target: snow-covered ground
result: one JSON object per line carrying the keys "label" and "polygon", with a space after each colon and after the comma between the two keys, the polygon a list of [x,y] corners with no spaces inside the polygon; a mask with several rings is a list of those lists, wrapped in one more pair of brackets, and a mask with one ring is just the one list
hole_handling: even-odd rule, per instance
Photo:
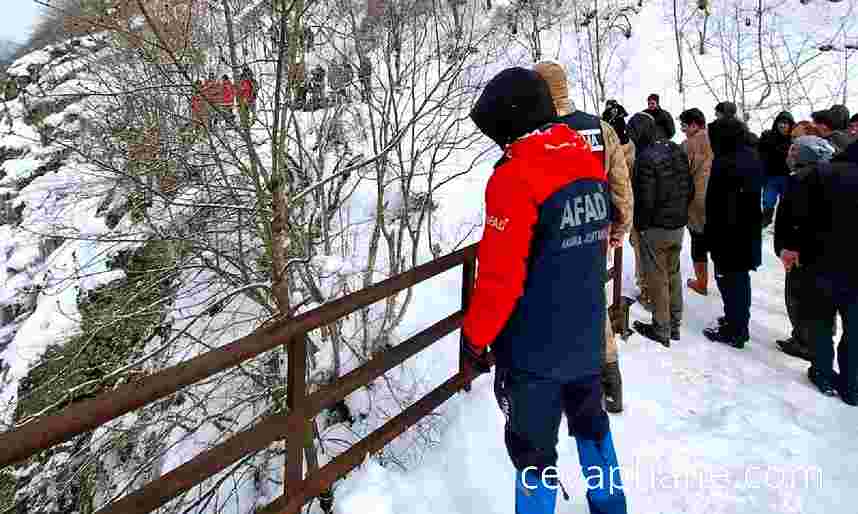
{"label": "snow-covered ground", "polygon": [[[822,397],[806,379],[807,363],[780,353],[773,340],[787,336],[789,325],[783,307],[783,272],[767,238],[764,242],[764,265],[753,276],[753,300],[750,344],[742,351],[705,340],[700,331],[724,312],[716,289],[707,297],[687,293],[682,339],[668,350],[636,334],[620,344],[625,410],[611,419],[630,512],[645,514],[783,513],[808,514],[843,511],[856,486],[858,451],[858,411],[836,398]],[[493,374],[478,378],[471,393],[460,394],[444,406],[451,420],[439,447],[428,455],[422,465],[405,474],[369,461],[337,490],[339,514],[424,514],[432,512],[498,514],[513,512],[513,469],[503,444],[503,419],[492,394]],[[588,513],[575,445],[561,426],[558,468],[572,499],[568,503],[558,495],[558,514]],[[687,238],[683,254],[683,276],[693,276]],[[635,304],[631,318],[649,321],[649,315]],[[632,269],[631,253],[627,251],[625,270]]]}
{"label": "snow-covered ground", "polygon": [[[668,350],[636,334],[620,345],[625,411],[611,418],[630,512],[641,514],[800,514],[844,512],[858,482],[858,411],[838,399],[821,396],[806,379],[807,363],[779,352],[774,340],[788,337],[790,328],[783,301],[784,273],[768,234],[763,243],[764,265],[752,275],[753,295],[750,344],[742,351],[705,340],[701,331],[723,314],[721,298],[711,277],[709,297],[686,293],[682,340]],[[513,513],[514,471],[503,444],[503,418],[492,394],[493,373],[477,380],[471,393],[459,394],[442,407],[449,423],[438,447],[426,455],[422,464],[407,472],[381,466],[371,458],[337,488],[336,512],[342,514]],[[620,52],[626,65],[617,96],[630,113],[643,108],[648,93],[661,92],[662,105],[678,117],[681,99],[675,88],[675,44],[665,22],[669,3],[649,2],[636,21],[634,35]],[[459,230],[460,237],[481,220],[482,192],[491,169],[487,165],[438,197],[445,213],[440,232]],[[557,514],[588,513],[575,443],[560,425],[559,464],[560,475],[572,498],[567,502],[558,494]],[[459,306],[457,296],[434,296],[430,305],[418,294],[414,310],[422,314],[424,325]],[[830,23],[835,12],[812,5],[793,22],[810,32],[821,23]],[[687,93],[685,108],[698,107],[710,118],[716,102],[702,87]],[[545,55],[568,65],[571,85],[577,78],[568,43],[560,43]],[[626,244],[623,290],[633,289],[633,253]],[[682,256],[683,282],[693,276],[687,235]],[[771,120],[758,112],[750,122],[754,131],[767,127]],[[436,372],[454,373],[453,357],[441,361]],[[650,321],[650,315],[635,304],[631,318]],[[453,334],[443,345],[454,353],[458,334]],[[796,109],[797,120],[809,116],[810,105]],[[468,240],[477,241],[482,229],[478,227]],[[519,64],[520,57],[508,57],[508,64]],[[709,72],[717,65],[709,55]]]}

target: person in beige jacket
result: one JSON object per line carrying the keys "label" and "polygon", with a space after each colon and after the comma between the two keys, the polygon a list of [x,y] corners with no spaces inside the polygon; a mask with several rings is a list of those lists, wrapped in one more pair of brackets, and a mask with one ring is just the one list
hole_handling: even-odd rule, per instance
{"label": "person in beige jacket", "polygon": [[708,250],[704,233],[706,189],[714,156],[707,133],[705,116],[699,109],[693,108],[683,112],[680,116],[681,130],[686,134],[686,140],[681,144],[688,156],[690,172],[693,180],[694,188],[694,197],[689,207],[689,220],[688,227],[691,238],[691,253],[696,279],[688,279],[687,286],[693,291],[704,296],[708,294]]}
{"label": "person in beige jacket", "polygon": [[[575,110],[569,99],[566,70],[558,62],[544,61],[535,65],[534,69],[548,84],[558,116],[558,121],[566,124],[589,140],[594,153],[603,161],[607,173],[615,215],[611,228],[609,250],[621,246],[626,235],[631,228],[634,205],[626,153],[614,129],[597,116],[580,111]],[[618,350],[609,317],[606,317],[605,342],[605,356],[602,373],[604,393],[608,412],[616,413],[622,411],[622,384],[618,361]]]}

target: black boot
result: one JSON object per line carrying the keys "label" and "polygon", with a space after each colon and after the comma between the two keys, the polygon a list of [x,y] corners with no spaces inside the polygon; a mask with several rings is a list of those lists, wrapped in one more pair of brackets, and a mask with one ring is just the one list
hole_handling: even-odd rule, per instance
{"label": "black boot", "polygon": [[823,375],[812,366],[808,368],[807,374],[810,380],[819,390],[824,396],[835,396],[837,393],[835,385],[835,380],[833,376]]}
{"label": "black boot", "polygon": [[768,227],[772,223],[775,211],[775,208],[767,208],[763,210],[762,219],[762,228]]}
{"label": "black boot", "polygon": [[605,408],[610,413],[618,413],[623,410],[622,403],[622,381],[620,372],[618,362],[604,364],[602,368],[602,382],[605,401]]}
{"label": "black boot", "polygon": [[673,341],[678,341],[682,338],[681,337],[680,325],[676,324],[676,325],[672,324],[671,326],[670,333],[670,339]]}
{"label": "black boot", "polygon": [[789,339],[776,341],[781,350],[788,355],[812,362],[814,357],[809,346],[799,339],[795,337],[790,337]]}
{"label": "black boot", "polygon": [[735,335],[734,331],[730,329],[729,325],[722,325],[717,328],[708,328],[704,329],[703,334],[706,338],[714,342],[719,342],[727,344],[737,349],[741,349],[744,348],[745,344],[750,339],[747,337],[740,337]]}
{"label": "black boot", "polygon": [[648,324],[640,321],[636,321],[632,324],[634,329],[643,336],[659,343],[668,348],[670,347],[670,341],[669,332],[666,334],[654,324]]}

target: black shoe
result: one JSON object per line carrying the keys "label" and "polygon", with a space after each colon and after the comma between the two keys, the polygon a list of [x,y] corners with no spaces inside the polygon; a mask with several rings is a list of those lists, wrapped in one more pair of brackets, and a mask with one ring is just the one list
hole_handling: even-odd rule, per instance
{"label": "black shoe", "polygon": [[670,338],[659,334],[659,330],[653,324],[649,324],[638,321],[633,322],[633,328],[644,337],[657,342],[668,348],[670,347]]}
{"label": "black shoe", "polygon": [[839,392],[842,400],[846,403],[851,406],[858,406],[858,386],[854,386],[850,388],[841,388]]}
{"label": "black shoe", "polygon": [[622,381],[620,372],[618,362],[604,364],[602,370],[602,382],[605,401],[605,408],[608,413],[619,413],[623,410],[622,403]]}
{"label": "black shoe", "polygon": [[680,327],[676,326],[678,327],[671,327],[670,334],[670,339],[673,341],[680,341],[681,335],[680,331]]}
{"label": "black shoe", "polygon": [[826,376],[820,373],[812,366],[808,368],[807,376],[810,380],[819,390],[824,396],[836,396],[837,392],[835,385],[835,381],[833,376]]}
{"label": "black shoe", "polygon": [[767,208],[763,210],[762,223],[762,228],[768,227],[772,223],[774,216],[775,212],[775,208]]}
{"label": "black shoe", "polygon": [[809,347],[800,340],[794,337],[790,337],[789,339],[776,341],[777,344],[783,352],[791,356],[805,360],[812,363],[813,361],[813,356]]}
{"label": "black shoe", "polygon": [[743,349],[746,343],[750,339],[747,337],[739,337],[733,334],[727,325],[723,325],[717,328],[707,328],[703,330],[703,335],[708,339],[715,342],[719,342],[727,344],[737,349]]}

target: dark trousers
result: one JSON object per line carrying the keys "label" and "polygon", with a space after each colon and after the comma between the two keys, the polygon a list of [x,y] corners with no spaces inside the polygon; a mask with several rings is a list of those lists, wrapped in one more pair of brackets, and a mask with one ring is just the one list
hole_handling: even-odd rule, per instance
{"label": "dark trousers", "polygon": [[858,383],[858,351],[849,351],[850,339],[858,337],[853,331],[858,323],[858,288],[844,280],[822,275],[815,275],[812,287],[806,287],[803,292],[806,296],[801,312],[803,325],[807,327],[807,331],[815,351],[813,366],[819,373],[829,377],[833,375],[833,366],[834,352],[832,339],[834,332],[834,316],[839,313],[843,326],[843,333],[838,348],[838,363],[843,384],[847,387],[855,387]]}
{"label": "dark trousers", "polygon": [[[496,368],[495,389],[496,398],[506,418],[505,441],[510,458],[519,473],[530,467],[536,467],[538,477],[543,469],[557,465],[556,443],[562,414],[566,415],[569,435],[575,437],[580,465],[588,486],[586,496],[590,512],[594,514],[627,514],[627,507],[607,414],[602,407],[602,390],[600,376],[595,375],[568,382],[562,382],[520,371]],[[550,499],[543,505],[537,507],[517,490],[516,495],[516,513],[554,513],[554,499]]]}
{"label": "dark trousers", "polygon": [[508,453],[516,469],[520,470],[532,466],[542,469],[556,465],[557,459],[556,447],[562,414],[566,413],[569,436],[592,440],[601,440],[609,430],[609,419],[602,407],[602,388],[600,374],[567,383],[517,370],[497,368],[495,377],[494,390],[498,403],[506,418],[505,439]]}
{"label": "dark trousers", "polygon": [[750,319],[751,293],[750,272],[720,272],[716,266],[715,277],[718,288],[722,295],[724,306],[724,312],[729,328],[737,338],[749,338],[749,331],[748,327]]}
{"label": "dark trousers", "polygon": [[704,233],[698,233],[694,232],[689,229],[689,233],[691,238],[691,252],[692,262],[696,263],[707,262],[709,251]]}
{"label": "dark trousers", "polygon": [[806,328],[802,325],[800,312],[802,296],[803,270],[800,268],[794,268],[786,273],[785,280],[785,303],[789,319],[792,326],[792,338],[804,345],[809,345],[809,339]]}

